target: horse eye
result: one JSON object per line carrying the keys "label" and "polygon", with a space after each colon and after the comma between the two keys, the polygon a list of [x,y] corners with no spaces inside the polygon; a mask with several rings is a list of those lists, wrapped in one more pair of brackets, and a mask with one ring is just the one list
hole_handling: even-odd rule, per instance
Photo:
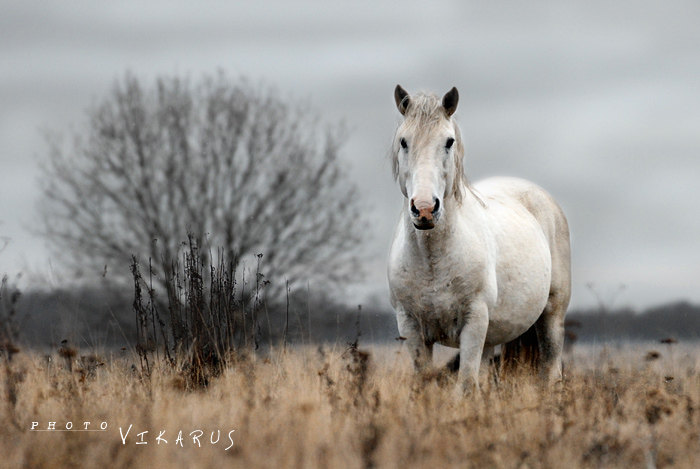
{"label": "horse eye", "polygon": [[448,149],[450,149],[454,143],[454,138],[448,138],[446,142],[445,147]]}
{"label": "horse eye", "polygon": [[407,144],[406,140],[403,138],[401,138],[400,143],[401,147],[405,150],[406,150],[408,145]]}

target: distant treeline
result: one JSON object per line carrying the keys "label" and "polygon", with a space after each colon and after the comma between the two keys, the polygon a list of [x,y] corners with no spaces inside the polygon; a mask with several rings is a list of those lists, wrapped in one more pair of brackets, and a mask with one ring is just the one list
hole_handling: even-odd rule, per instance
{"label": "distant treeline", "polygon": [[40,348],[58,346],[64,339],[81,347],[118,347],[133,345],[136,336],[135,317],[129,296],[125,292],[108,285],[102,288],[88,287],[72,289],[56,289],[48,291],[23,291],[16,304],[17,313],[15,320],[19,323],[19,343]]}
{"label": "distant treeline", "polygon": [[[132,293],[109,285],[68,290],[38,291],[23,292],[17,301],[15,318],[20,328],[20,342],[33,347],[54,347],[64,339],[81,347],[132,347],[135,343],[136,332]],[[359,336],[360,343],[392,341],[399,335],[394,314],[386,309],[368,306],[345,305],[318,294],[305,292],[291,295],[289,305],[263,306],[259,315],[261,344],[280,343],[286,338],[287,343],[352,342]],[[568,341],[598,341],[657,340],[668,338],[679,340],[700,340],[700,306],[681,301],[651,308],[638,312],[625,308],[608,311],[593,309],[571,311],[567,316],[566,328]]]}
{"label": "distant treeline", "polygon": [[676,302],[648,308],[640,312],[628,308],[624,308],[608,311],[597,308],[573,311],[567,315],[567,331],[574,334],[581,341],[663,340],[668,338],[679,340],[700,340],[700,306],[691,304],[687,302]]}
{"label": "distant treeline", "polygon": [[[19,343],[33,347],[56,347],[64,340],[81,347],[111,348],[116,347],[133,347],[136,342],[136,316],[132,305],[134,298],[133,293],[125,289],[106,284],[98,287],[85,287],[71,290],[59,289],[48,291],[24,291],[17,301],[15,319],[18,323],[20,334]],[[264,344],[289,343],[311,343],[328,342],[351,343],[358,338],[364,342],[377,342],[392,340],[398,336],[394,314],[383,310],[356,305],[350,306],[336,302],[326,296],[304,291],[290,295],[289,304],[274,305],[262,304],[258,314],[260,343]]]}

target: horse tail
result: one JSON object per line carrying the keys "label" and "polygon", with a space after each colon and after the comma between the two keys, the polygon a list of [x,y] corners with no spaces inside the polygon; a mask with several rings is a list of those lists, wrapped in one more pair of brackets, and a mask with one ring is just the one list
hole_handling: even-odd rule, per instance
{"label": "horse tail", "polygon": [[459,371],[460,363],[460,353],[458,352],[453,358],[448,361],[444,367],[445,371],[449,372],[450,373],[456,373]]}
{"label": "horse tail", "polygon": [[534,323],[527,331],[517,338],[512,341],[507,343],[502,346],[500,361],[501,369],[507,372],[511,372],[515,370],[524,368],[534,370],[537,365],[539,357],[539,347]]}

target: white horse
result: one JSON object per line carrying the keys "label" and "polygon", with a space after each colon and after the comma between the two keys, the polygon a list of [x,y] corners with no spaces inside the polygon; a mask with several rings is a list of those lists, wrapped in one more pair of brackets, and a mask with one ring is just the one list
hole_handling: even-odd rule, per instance
{"label": "white horse", "polygon": [[394,175],[406,200],[393,240],[388,267],[391,302],[397,314],[399,333],[404,336],[417,372],[431,365],[433,343],[458,348],[458,384],[462,391],[478,390],[478,375],[482,354],[494,346],[517,340],[532,327],[536,331],[538,367],[543,378],[551,382],[562,379],[561,359],[564,335],[563,323],[571,292],[569,229],[565,215],[551,196],[532,182],[513,178],[492,178],[471,186],[464,175],[462,162],[464,151],[459,129],[452,116],[458,105],[458,92],[454,87],[441,99],[431,94],[410,95],[398,84],[395,90],[396,104],[404,119],[396,130],[392,151]]}

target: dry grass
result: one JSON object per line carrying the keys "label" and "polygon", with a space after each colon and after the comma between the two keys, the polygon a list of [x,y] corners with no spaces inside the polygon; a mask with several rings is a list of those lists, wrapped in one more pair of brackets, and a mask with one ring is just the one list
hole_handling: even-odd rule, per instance
{"label": "dry grass", "polygon": [[[566,380],[560,393],[541,389],[527,376],[496,377],[494,373],[482,373],[483,395],[467,399],[457,397],[449,380],[415,379],[401,346],[356,350],[303,348],[277,353],[232,365],[204,391],[184,391],[178,374],[168,369],[156,369],[148,380],[140,377],[133,355],[100,359],[55,354],[50,361],[42,356],[19,353],[2,371],[2,399],[0,441],[3,467],[55,468],[60,467],[367,467],[696,467],[700,456],[700,348],[679,344],[659,347],[660,358],[649,357],[652,347],[640,346],[617,349],[578,349],[567,360]],[[94,430],[104,421],[109,425],[105,432],[29,432],[33,420],[44,430],[52,420],[60,430],[70,421],[79,429],[86,420]],[[189,433],[202,429],[202,448],[195,446]],[[209,438],[220,429],[220,442],[212,446]],[[179,431],[183,431],[183,448],[175,442]],[[168,443],[157,444],[156,438],[161,431]],[[133,425],[123,445],[120,434]],[[147,445],[136,445],[142,432]],[[228,451],[230,430],[234,443]]]}

